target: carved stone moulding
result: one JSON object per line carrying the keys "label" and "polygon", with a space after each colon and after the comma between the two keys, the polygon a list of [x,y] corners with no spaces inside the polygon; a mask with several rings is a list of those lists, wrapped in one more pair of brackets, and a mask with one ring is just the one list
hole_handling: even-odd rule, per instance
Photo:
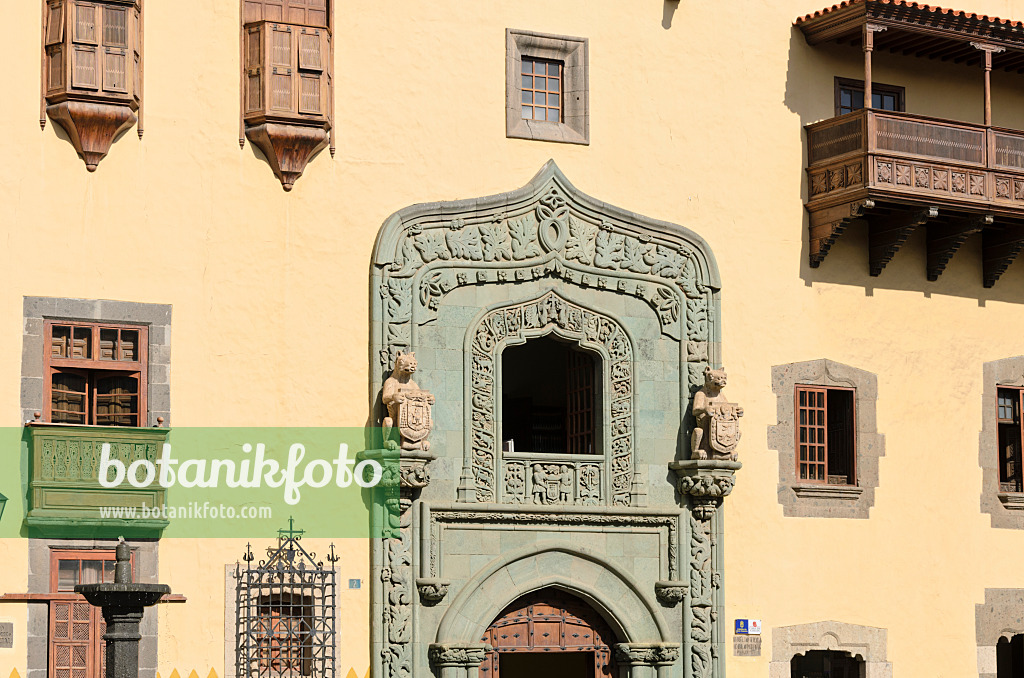
{"label": "carved stone moulding", "polygon": [[312,157],[327,146],[329,142],[329,132],[321,126],[307,126],[266,122],[246,128],[246,137],[263,152],[275,174],[280,180],[285,191],[290,191]]}
{"label": "carved stone moulding", "polygon": [[137,123],[137,117],[131,105],[69,100],[46,106],[47,115],[66,132],[78,155],[82,158],[89,172],[94,172],[100,162],[107,154],[114,139]]}
{"label": "carved stone moulding", "polygon": [[478,667],[484,660],[487,652],[491,651],[492,647],[488,644],[483,643],[475,644],[465,644],[431,643],[428,649],[428,655],[431,663],[438,669],[456,669],[452,672],[444,672],[443,676],[456,676],[460,678],[471,674],[476,675],[472,670]]}
{"label": "carved stone moulding", "polygon": [[685,581],[667,580],[656,581],[654,586],[656,595],[659,601],[666,605],[673,606],[684,599],[688,590],[688,585]]}
{"label": "carved stone moulding", "polygon": [[667,666],[675,663],[680,658],[680,645],[673,643],[619,643],[614,646],[616,661],[622,664],[632,666]]}

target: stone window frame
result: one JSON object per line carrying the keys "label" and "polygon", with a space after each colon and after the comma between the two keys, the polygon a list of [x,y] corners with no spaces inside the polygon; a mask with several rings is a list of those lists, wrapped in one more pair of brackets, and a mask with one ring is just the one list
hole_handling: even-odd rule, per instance
{"label": "stone window frame", "polygon": [[[778,499],[786,517],[814,517],[867,519],[874,502],[874,492],[879,483],[878,460],[884,453],[884,436],[878,433],[876,421],[877,377],[872,373],[827,359],[772,366],[772,390],[777,396],[778,425],[768,427],[768,446],[779,453]],[[797,385],[818,386],[828,388],[852,388],[855,393],[855,436],[857,485],[800,484],[796,476],[795,449],[795,390]]]}
{"label": "stone window frame", "polygon": [[[506,137],[514,138],[589,145],[589,40],[585,38],[546,34],[516,29],[506,29]],[[562,121],[556,123],[522,119],[521,78],[521,63],[524,55],[531,58],[562,62]]]}
{"label": "stone window frame", "polygon": [[121,323],[128,323],[147,326],[149,338],[147,373],[147,426],[157,426],[157,417],[164,417],[163,426],[170,426],[170,373],[171,305],[107,300],[25,296],[23,303],[23,345],[21,379],[21,422],[34,421],[34,412],[43,412],[45,386],[44,379],[45,324],[46,320]]}
{"label": "stone window frame", "polygon": [[1024,529],[1024,493],[1000,492],[998,460],[997,392],[999,387],[1024,388],[1024,356],[1016,356],[983,363],[982,426],[979,441],[979,464],[982,470],[982,491],[980,499],[981,512],[990,514],[991,528]]}
{"label": "stone window frame", "polygon": [[847,652],[863,661],[865,668],[864,678],[888,678],[892,676],[892,665],[887,658],[887,629],[834,621],[822,621],[813,623],[771,628],[772,656],[769,666],[769,678],[789,678],[791,671],[791,661],[796,655],[815,650],[826,650]]}
{"label": "stone window frame", "polygon": [[985,588],[984,603],[975,605],[976,638],[977,646],[977,662],[979,678],[997,678],[997,645],[1000,639],[1009,639],[1015,635],[1024,633],[1024,619],[1021,614],[1021,610],[1024,606],[1024,589],[993,589]]}
{"label": "stone window frame", "polygon": [[[117,539],[52,539],[30,538],[28,552],[28,593],[50,593],[51,577],[51,553],[56,550],[74,550],[79,551],[96,550],[113,551],[118,543]],[[29,603],[27,631],[28,662],[26,678],[47,678],[48,670],[49,626],[49,604]],[[145,612],[140,628],[141,637],[139,648],[140,669],[138,678],[156,678],[158,651],[158,615],[156,609]],[[159,574],[159,542],[155,539],[127,539],[135,559],[135,581],[143,583],[157,583]]]}

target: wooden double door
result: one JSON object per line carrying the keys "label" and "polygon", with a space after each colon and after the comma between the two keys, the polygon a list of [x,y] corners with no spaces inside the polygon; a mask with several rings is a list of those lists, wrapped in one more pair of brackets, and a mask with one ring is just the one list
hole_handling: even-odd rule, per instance
{"label": "wooden double door", "polygon": [[605,678],[617,675],[611,647],[617,641],[609,626],[600,614],[579,598],[556,589],[543,589],[517,599],[503,610],[489,627],[481,640],[494,648],[486,657],[480,668],[480,678]]}

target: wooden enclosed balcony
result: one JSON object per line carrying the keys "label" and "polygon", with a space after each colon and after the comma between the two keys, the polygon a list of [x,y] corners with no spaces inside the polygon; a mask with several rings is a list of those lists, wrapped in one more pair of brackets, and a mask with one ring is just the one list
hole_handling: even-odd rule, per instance
{"label": "wooden enclosed balcony", "polygon": [[833,242],[853,219],[864,219],[869,225],[869,262],[871,275],[878,275],[916,226],[928,226],[928,280],[936,280],[954,253],[970,235],[982,232],[984,247],[983,282],[990,287],[1024,246],[1024,131],[1001,129],[888,111],[861,110],[807,126],[808,174],[807,210],[810,214],[810,264],[815,267],[824,259]]}
{"label": "wooden enclosed balcony", "polygon": [[[807,210],[809,214],[809,258],[811,267],[817,267],[850,223],[859,219],[868,225],[869,273],[877,277],[916,228],[927,232],[927,279],[936,280],[965,240],[975,235],[982,239],[982,284],[990,288],[1024,248],[1024,131],[992,126],[991,71],[1024,74],[1024,23],[899,0],[844,0],[828,8],[799,18],[795,23],[811,46],[831,43],[850,46],[864,53],[863,108],[806,126]],[[978,99],[981,125],[881,108],[902,108],[902,104],[885,106],[883,85],[873,92],[872,54],[883,52],[890,54],[889,66],[897,68],[907,58],[930,60],[940,72],[944,64],[977,67],[984,97]],[[860,107],[860,102],[840,102],[838,78],[836,112]],[[954,87],[947,96],[960,97]]]}

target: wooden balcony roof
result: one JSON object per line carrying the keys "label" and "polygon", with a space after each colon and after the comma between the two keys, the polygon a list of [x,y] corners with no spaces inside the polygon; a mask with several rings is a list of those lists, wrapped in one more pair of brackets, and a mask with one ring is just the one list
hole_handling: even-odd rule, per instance
{"label": "wooden balcony roof", "polygon": [[831,41],[858,47],[862,45],[865,23],[885,28],[874,36],[874,50],[970,65],[984,63],[984,54],[970,43],[981,43],[1006,50],[994,55],[992,68],[1024,74],[1024,23],[902,0],[845,0],[839,3],[796,19],[795,24],[804,34],[808,44],[815,45]]}

